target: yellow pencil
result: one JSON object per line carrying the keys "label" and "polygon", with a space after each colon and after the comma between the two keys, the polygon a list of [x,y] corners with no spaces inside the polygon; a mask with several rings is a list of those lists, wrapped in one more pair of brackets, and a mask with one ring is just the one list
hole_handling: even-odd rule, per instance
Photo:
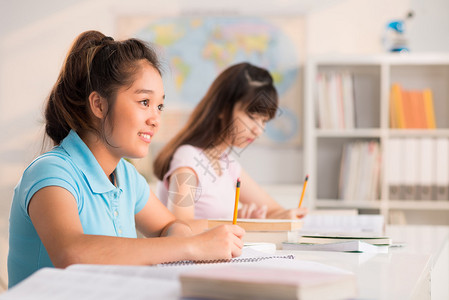
{"label": "yellow pencil", "polygon": [[240,178],[237,179],[236,189],[235,200],[234,213],[232,225],[233,223],[235,226],[237,219],[238,206],[239,200],[240,182]]}
{"label": "yellow pencil", "polygon": [[306,175],[303,187],[301,196],[300,201],[298,207],[299,208],[300,208],[304,197],[305,191],[307,185],[308,179],[308,175]]}

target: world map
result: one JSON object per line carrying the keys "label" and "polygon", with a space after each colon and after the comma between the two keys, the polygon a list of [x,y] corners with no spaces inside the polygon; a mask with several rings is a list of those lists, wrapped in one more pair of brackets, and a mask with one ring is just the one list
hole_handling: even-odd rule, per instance
{"label": "world map", "polygon": [[212,82],[221,71],[233,64],[245,61],[269,70],[273,78],[281,100],[278,117],[267,124],[266,134],[270,140],[277,142],[287,142],[297,136],[299,128],[298,113],[282,103],[283,95],[294,85],[298,83],[299,70],[298,51],[287,35],[277,26],[262,18],[218,17],[174,17],[155,20],[142,27],[134,34],[137,38],[150,42],[156,46],[163,59],[164,81],[165,92],[167,101],[180,107],[188,107],[193,108],[202,98]]}

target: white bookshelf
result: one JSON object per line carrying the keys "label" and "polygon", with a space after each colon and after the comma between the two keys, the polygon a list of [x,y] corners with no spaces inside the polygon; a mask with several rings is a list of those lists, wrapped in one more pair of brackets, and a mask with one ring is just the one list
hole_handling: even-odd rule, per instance
{"label": "white bookshelf", "polygon": [[[447,54],[392,54],[365,56],[322,56],[309,59],[305,67],[304,98],[304,171],[310,175],[308,186],[308,202],[311,208],[355,208],[363,211],[367,210],[383,214],[387,220],[390,213],[399,211],[404,213],[422,211],[424,217],[431,219],[433,212],[447,216],[446,224],[449,224],[449,201],[389,200],[386,176],[386,154],[388,150],[387,141],[392,138],[421,137],[449,137],[449,53]],[[343,145],[348,142],[378,140],[383,157],[380,172],[380,192],[377,200],[344,201],[338,198],[338,186],[340,166]],[[353,74],[356,99],[356,117],[358,124],[355,129],[319,129],[316,110],[317,84],[317,73],[325,71],[348,71]],[[389,106],[390,88],[392,82],[399,82],[404,88],[415,89],[432,88],[437,129],[433,130],[419,129],[389,129]]]}

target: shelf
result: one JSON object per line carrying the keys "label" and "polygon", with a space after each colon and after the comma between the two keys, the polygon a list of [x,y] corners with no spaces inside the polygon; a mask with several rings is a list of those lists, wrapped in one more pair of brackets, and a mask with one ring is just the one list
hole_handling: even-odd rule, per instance
{"label": "shelf", "polygon": [[[314,179],[309,182],[308,192],[311,208],[353,208],[361,210],[379,210],[389,221],[390,212],[404,211],[410,216],[423,212],[421,217],[412,221],[432,223],[435,214],[440,213],[449,225],[449,201],[408,201],[390,200],[389,190],[393,173],[397,170],[403,174],[407,174],[407,180],[416,174],[417,167],[405,172],[400,169],[404,164],[401,157],[393,162],[387,163],[391,148],[390,143],[395,140],[428,140],[437,141],[449,139],[449,53],[436,53],[406,54],[356,55],[324,55],[309,59],[305,68],[304,85],[304,170]],[[390,92],[393,83],[397,83],[406,90],[419,90],[430,89],[432,93],[437,129],[390,129]],[[359,163],[352,163],[349,174],[363,174],[346,176],[340,180],[341,170],[348,170],[348,159],[342,161],[342,157],[349,152],[350,144],[362,145],[372,141],[378,143],[382,158],[378,165],[367,163],[360,159],[360,154],[354,155]],[[366,198],[364,193],[353,193],[354,187],[356,191],[372,191],[373,177],[367,177],[367,172],[360,173],[361,168],[369,164],[380,175],[378,192],[375,197],[380,200],[346,201],[337,198],[346,196],[346,199]],[[348,179],[351,178],[350,192],[357,196],[345,195]],[[420,166],[433,160],[433,156],[426,160],[420,160]],[[401,148],[404,154],[409,154],[414,152]],[[407,164],[417,161],[407,157]],[[435,168],[449,168],[440,163]],[[348,73],[352,79],[352,85],[348,83]],[[352,96],[348,91],[349,87],[353,92]]]}
{"label": "shelf", "polygon": [[333,138],[331,137],[340,138],[342,137],[347,138],[358,138],[371,137],[376,138],[380,137],[382,131],[379,129],[363,129],[343,130],[321,129],[316,129],[316,136],[318,137],[322,137],[327,138],[325,137]]}
{"label": "shelf", "polygon": [[334,65],[339,66],[349,66],[370,65],[377,66],[385,64],[395,66],[408,65],[415,65],[419,66],[424,65],[436,65],[449,64],[449,54],[447,53],[394,53],[387,53],[389,54],[377,55],[352,55],[350,56],[342,54],[328,55],[322,55],[316,56],[311,59],[311,63],[321,66],[330,66]]}
{"label": "shelf", "polygon": [[391,137],[449,137],[449,129],[431,129],[433,130],[425,129],[390,129],[388,132],[388,136]]}
{"label": "shelf", "polygon": [[365,209],[369,208],[370,209],[380,209],[381,207],[381,202],[377,200],[371,201],[346,201],[339,199],[319,199],[321,200],[316,200],[316,207],[321,208],[359,208]]}
{"label": "shelf", "polygon": [[413,201],[391,200],[387,203],[390,209],[413,210],[427,210],[425,211],[448,210],[449,212],[449,201]]}
{"label": "shelf", "polygon": [[[421,201],[391,200],[384,204],[388,206],[389,209],[412,210],[421,210],[430,211],[449,210],[449,201]],[[316,200],[316,207],[321,208],[348,208],[371,209],[380,209],[383,204],[380,200],[374,201],[345,201],[338,199],[322,199],[320,200]]]}

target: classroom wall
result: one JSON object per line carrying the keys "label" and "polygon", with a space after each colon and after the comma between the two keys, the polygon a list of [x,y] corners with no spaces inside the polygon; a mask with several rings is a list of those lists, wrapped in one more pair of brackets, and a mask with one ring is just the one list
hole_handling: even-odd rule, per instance
{"label": "classroom wall", "polygon": [[[0,0],[0,193],[0,277],[5,283],[6,273],[7,231],[9,210],[13,189],[27,164],[39,153],[43,134],[42,121],[43,102],[55,80],[66,53],[74,37],[84,30],[95,29],[114,37],[116,16],[120,14],[150,14],[173,16],[179,14],[230,14],[271,16],[276,15],[296,16],[304,19],[305,42],[303,60],[312,55],[326,53],[377,53],[382,51],[380,40],[385,22],[392,18],[402,17],[417,0],[323,0],[297,1],[291,0],[277,1],[275,8],[272,1],[247,1],[245,6],[240,5],[241,1],[187,1],[165,0],[162,5],[160,1],[137,0],[119,1],[96,0],[84,1],[78,0],[62,1],[54,0],[36,1],[28,0],[14,1]],[[267,145],[248,149],[241,159],[243,166],[261,183],[299,183],[303,176],[302,163],[302,152],[300,147],[277,149],[275,154]],[[433,0],[425,2],[440,5],[446,5],[444,0]],[[449,50],[447,43],[441,42],[439,48]],[[434,33],[426,33],[431,39]]]}

